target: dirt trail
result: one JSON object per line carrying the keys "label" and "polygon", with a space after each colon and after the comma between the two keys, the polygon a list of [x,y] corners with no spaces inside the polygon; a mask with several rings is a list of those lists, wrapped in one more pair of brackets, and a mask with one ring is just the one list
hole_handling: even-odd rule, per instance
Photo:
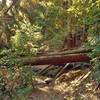
{"label": "dirt trail", "polygon": [[30,95],[29,98],[29,100],[100,100],[100,91],[94,91],[96,84],[92,81],[91,80],[85,81],[81,83],[79,82],[81,81],[79,81],[82,76],[83,75],[87,73],[88,71],[88,69],[84,69],[86,70],[78,71],[72,71],[66,74],[64,74],[58,79],[57,80],[55,85],[52,84],[52,85],[41,88],[34,90],[33,91]]}

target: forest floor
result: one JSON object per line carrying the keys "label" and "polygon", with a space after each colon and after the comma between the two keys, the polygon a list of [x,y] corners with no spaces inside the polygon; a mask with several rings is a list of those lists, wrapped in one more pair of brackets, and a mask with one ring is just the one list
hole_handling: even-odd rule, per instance
{"label": "forest floor", "polygon": [[83,70],[71,71],[67,73],[64,74],[56,80],[55,85],[53,84],[50,85],[45,87],[36,89],[31,92],[33,93],[30,93],[29,98],[29,100],[100,100],[100,93],[99,89],[98,91],[95,91],[96,84],[94,80],[93,82],[90,78],[81,78],[85,75],[86,77],[86,75],[89,71],[89,69],[85,69]]}

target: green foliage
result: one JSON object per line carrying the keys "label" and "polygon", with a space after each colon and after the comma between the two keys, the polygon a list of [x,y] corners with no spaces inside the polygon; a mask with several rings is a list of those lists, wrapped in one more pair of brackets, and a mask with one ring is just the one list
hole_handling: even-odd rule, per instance
{"label": "green foliage", "polygon": [[27,98],[26,95],[26,94],[30,93],[33,87],[32,86],[33,82],[34,83],[36,76],[36,75],[32,69],[31,66],[21,66],[21,63],[19,63],[14,59],[20,57],[20,53],[19,55],[18,53],[11,50],[2,50],[4,51],[0,52],[0,58],[1,56],[0,63],[0,91],[1,95],[0,93],[1,98],[5,99],[7,97],[15,99],[15,100],[19,98],[20,99],[24,98],[23,99]]}
{"label": "green foliage", "polygon": [[100,82],[100,61],[98,60],[94,60],[94,66],[96,67],[93,72],[92,74],[92,78],[97,81]]}
{"label": "green foliage", "polygon": [[89,9],[88,14],[88,15],[85,19],[86,26],[87,24],[89,27],[88,31],[89,35],[88,38],[88,42],[90,47],[94,47],[94,49],[90,55],[93,59],[92,61],[93,63],[94,68],[94,72],[92,73],[92,77],[99,82],[100,82],[100,62],[99,64],[100,61],[98,59],[100,56],[100,17],[99,19],[100,15],[100,9],[99,0],[97,0],[93,3],[92,4]]}
{"label": "green foliage", "polygon": [[26,55],[28,55],[32,53],[36,53],[36,52],[38,49],[39,45],[39,41],[41,41],[42,35],[40,32],[40,30],[41,28],[37,26],[33,25],[31,25],[27,18],[25,18],[21,21],[18,21],[18,22],[20,26],[20,28],[16,25],[13,27],[16,28],[15,32],[16,32],[15,36],[13,36],[11,41],[12,43],[12,48],[15,49],[16,52],[24,54],[26,53]]}
{"label": "green foliage", "polygon": [[35,79],[35,74],[32,70],[30,66],[27,66],[19,67],[16,66],[12,68],[0,68],[0,90],[2,94],[2,97],[5,98],[5,96],[9,95],[7,96],[14,98],[24,96],[32,90],[32,84],[34,83]]}
{"label": "green foliage", "polygon": [[[100,24],[99,20],[99,16],[98,15],[100,12],[100,8],[97,6],[92,8],[91,7],[90,14],[86,20],[88,20],[86,24],[90,26],[89,29],[89,31],[87,31],[91,34],[89,34],[91,37],[92,43],[90,40],[90,45],[94,45],[96,47],[94,48],[98,50],[100,45],[100,30],[99,32],[100,25],[98,24]],[[94,12],[99,12],[96,13]],[[93,44],[93,42],[94,42],[94,43]]]}
{"label": "green foliage", "polygon": [[0,65],[3,66],[3,65],[9,67],[13,66],[14,65],[18,64],[16,60],[14,59],[19,56],[17,55],[18,54],[10,51],[12,50],[2,50],[0,53]]}
{"label": "green foliage", "polygon": [[[6,43],[11,44],[10,49],[11,50],[1,50],[0,53],[0,65],[7,65],[6,69],[5,66],[1,66],[0,71],[0,90],[6,92],[4,91],[11,92],[13,90],[17,92],[19,94],[25,94],[26,92],[31,90],[30,88],[33,80],[34,78],[33,73],[31,68],[26,66],[22,67],[20,63],[19,63],[14,59],[23,56],[31,56],[36,55],[36,54],[42,47],[45,52],[45,46],[51,49],[58,49],[62,46],[65,36],[71,32],[76,32],[76,30],[78,30],[82,27],[87,26],[88,30],[87,32],[88,34],[88,42],[86,43],[86,47],[94,47],[94,49],[90,55],[93,59],[92,61],[93,63],[94,69],[95,69],[92,75],[92,77],[100,82],[100,64],[98,60],[100,56],[100,0],[22,0],[20,1],[11,8],[7,14],[8,16],[7,18],[4,14],[5,10],[8,8],[5,2],[5,0],[3,0],[3,2],[0,6],[0,44],[2,44]],[[5,34],[5,39],[4,37],[2,41],[2,34]],[[16,86],[16,82],[18,78],[19,83]]]}

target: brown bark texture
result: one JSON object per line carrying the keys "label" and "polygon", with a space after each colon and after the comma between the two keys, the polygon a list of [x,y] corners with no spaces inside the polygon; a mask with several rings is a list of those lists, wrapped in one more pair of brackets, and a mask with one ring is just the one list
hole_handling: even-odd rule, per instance
{"label": "brown bark texture", "polygon": [[26,57],[18,59],[17,58],[18,62],[20,62],[24,65],[48,65],[63,64],[77,62],[87,62],[91,60],[91,59],[88,55],[84,53],[85,54],[74,54],[60,55],[56,55],[52,56],[54,55],[50,56],[42,56],[36,57],[24,58]]}

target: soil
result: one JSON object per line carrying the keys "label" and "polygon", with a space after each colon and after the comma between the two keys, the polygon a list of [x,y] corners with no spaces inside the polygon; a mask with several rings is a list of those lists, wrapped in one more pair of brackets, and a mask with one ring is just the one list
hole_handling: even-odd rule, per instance
{"label": "soil", "polygon": [[56,80],[55,84],[53,83],[48,86],[42,87],[43,88],[34,89],[31,94],[30,94],[28,99],[31,100],[100,100],[100,90],[95,91],[95,87],[97,86],[96,82],[92,80],[89,78],[83,78],[83,76],[89,75],[87,74],[89,71],[89,69],[83,69],[85,70],[71,71],[69,72],[65,74],[65,73],[59,78]]}

